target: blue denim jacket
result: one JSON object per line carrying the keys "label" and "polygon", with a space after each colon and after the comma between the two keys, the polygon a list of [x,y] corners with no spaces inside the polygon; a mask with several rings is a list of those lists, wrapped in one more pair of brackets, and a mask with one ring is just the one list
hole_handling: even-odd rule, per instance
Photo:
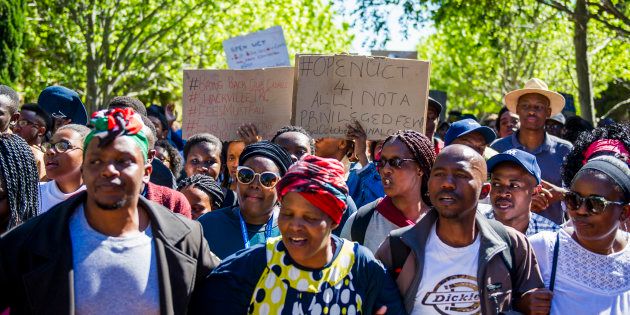
{"label": "blue denim jacket", "polygon": [[374,163],[370,163],[363,169],[359,163],[355,163],[350,170],[347,182],[350,196],[351,196],[356,204],[357,208],[359,208],[377,199],[386,196],[381,182],[381,178]]}

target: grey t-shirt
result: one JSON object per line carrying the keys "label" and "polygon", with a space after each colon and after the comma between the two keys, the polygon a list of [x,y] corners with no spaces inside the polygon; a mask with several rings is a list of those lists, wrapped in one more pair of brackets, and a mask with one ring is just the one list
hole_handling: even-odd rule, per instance
{"label": "grey t-shirt", "polygon": [[74,277],[75,310],[76,314],[160,314],[160,306],[158,274],[155,248],[151,228],[136,234],[120,237],[113,237],[101,234],[92,228],[87,221],[82,204],[70,218],[69,226],[72,245]]}

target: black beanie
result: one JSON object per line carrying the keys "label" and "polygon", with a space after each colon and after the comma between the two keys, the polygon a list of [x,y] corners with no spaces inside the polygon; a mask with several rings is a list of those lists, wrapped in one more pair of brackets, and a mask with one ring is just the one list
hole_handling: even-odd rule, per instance
{"label": "black beanie", "polygon": [[283,177],[287,170],[293,163],[293,162],[288,152],[278,145],[269,141],[261,141],[249,145],[245,147],[241,154],[239,158],[239,165],[243,165],[248,159],[257,156],[261,156],[267,158],[271,160],[276,164],[280,171],[280,175]]}
{"label": "black beanie", "polygon": [[[630,166],[623,161],[613,156],[600,156],[591,159],[577,172],[580,173],[588,169],[596,170],[606,175],[613,180],[616,184],[620,186],[624,192],[624,198],[630,198]],[[577,173],[574,179],[577,178]]]}

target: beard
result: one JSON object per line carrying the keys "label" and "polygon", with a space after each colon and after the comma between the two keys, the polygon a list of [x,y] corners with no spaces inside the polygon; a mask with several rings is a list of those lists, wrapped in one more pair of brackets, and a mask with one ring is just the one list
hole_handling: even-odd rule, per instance
{"label": "beard", "polygon": [[100,208],[104,210],[117,210],[121,208],[127,204],[127,199],[121,199],[113,203],[108,204],[106,203],[100,202],[97,200],[95,200],[96,205]]}

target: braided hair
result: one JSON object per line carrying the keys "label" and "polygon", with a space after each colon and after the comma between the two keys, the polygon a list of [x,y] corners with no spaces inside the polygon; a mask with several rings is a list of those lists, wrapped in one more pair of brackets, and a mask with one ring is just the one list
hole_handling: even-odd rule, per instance
{"label": "braided hair", "polygon": [[9,230],[23,223],[29,219],[37,215],[39,206],[38,174],[34,156],[29,146],[20,136],[13,134],[0,134],[0,170],[3,182],[6,188],[6,197],[8,201],[9,213],[8,224],[5,230]]}
{"label": "braided hair", "polygon": [[[561,171],[562,179],[565,185],[569,185],[577,173],[583,166],[584,154],[590,145],[597,140],[606,139],[612,139],[621,141],[628,150],[630,150],[630,123],[624,122],[626,123],[615,123],[602,127],[596,128],[589,132],[582,132],[573,143],[573,148],[565,158]],[[597,154],[589,158],[594,158],[600,154]]]}
{"label": "braided hair", "polygon": [[219,183],[215,181],[212,177],[205,175],[197,174],[190,177],[187,177],[179,181],[177,186],[177,190],[181,192],[184,188],[191,186],[197,188],[201,190],[209,196],[212,200],[212,209],[218,209],[222,205],[224,198],[224,193]]}
{"label": "braided hair", "polygon": [[272,137],[271,142],[275,143],[276,138],[285,133],[290,132],[296,132],[300,133],[304,135],[309,139],[309,143],[310,149],[312,153],[315,152],[315,141],[309,133],[303,128],[304,127],[288,125],[290,126],[285,126],[278,130],[276,134]]}
{"label": "braided hair", "polygon": [[405,145],[412,154],[414,159],[420,166],[423,172],[421,180],[421,196],[423,201],[430,206],[431,204],[428,193],[428,182],[431,170],[435,161],[436,156],[432,141],[423,134],[412,130],[400,130],[386,139],[383,146],[388,143],[399,140]]}

